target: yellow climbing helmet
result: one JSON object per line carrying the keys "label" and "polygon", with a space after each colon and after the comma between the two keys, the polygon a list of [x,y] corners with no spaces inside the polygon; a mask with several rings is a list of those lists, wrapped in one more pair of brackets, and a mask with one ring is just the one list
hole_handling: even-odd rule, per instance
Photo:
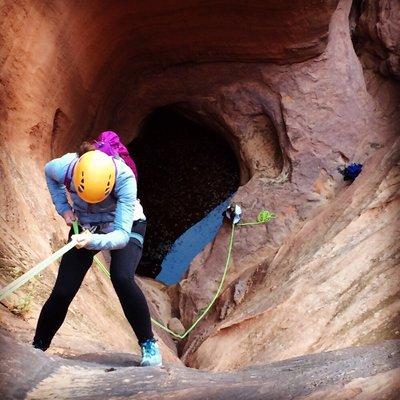
{"label": "yellow climbing helmet", "polygon": [[103,201],[111,192],[115,183],[116,168],[113,159],[109,156],[101,151],[97,150],[93,150],[85,153],[79,159],[74,167],[73,178],[73,182],[78,195],[80,198],[89,203],[97,203]]}

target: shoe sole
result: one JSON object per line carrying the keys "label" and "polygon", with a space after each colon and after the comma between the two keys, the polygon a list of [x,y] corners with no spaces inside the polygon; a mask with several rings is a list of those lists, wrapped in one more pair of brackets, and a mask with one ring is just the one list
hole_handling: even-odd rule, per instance
{"label": "shoe sole", "polygon": [[158,363],[160,364],[151,365],[145,364],[140,364],[141,367],[157,367],[162,366],[162,363]]}

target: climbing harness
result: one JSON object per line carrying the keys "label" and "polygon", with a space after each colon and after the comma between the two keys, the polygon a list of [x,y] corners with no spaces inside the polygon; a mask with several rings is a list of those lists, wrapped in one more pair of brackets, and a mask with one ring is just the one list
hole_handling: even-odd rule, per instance
{"label": "climbing harness", "polygon": [[[225,214],[227,218],[231,221],[231,231],[227,256],[222,277],[217,290],[209,304],[200,314],[192,324],[183,334],[179,334],[171,330],[163,324],[152,318],[150,319],[155,325],[179,339],[184,339],[198,324],[206,315],[212,307],[219,296],[222,290],[229,268],[232,253],[236,227],[247,226],[252,226],[267,223],[272,219],[276,218],[276,215],[266,210],[262,210],[259,214],[256,220],[244,223],[240,223],[241,208],[237,205],[233,205],[228,207],[230,214]],[[29,280],[51,264],[77,244],[76,240],[71,241],[46,259],[4,288],[0,290],[0,300],[9,295]],[[110,279],[110,274],[108,270],[96,255],[93,260],[97,265],[100,271]],[[74,234],[79,233],[78,222],[73,220],[72,225]],[[235,216],[240,218],[238,220]]]}

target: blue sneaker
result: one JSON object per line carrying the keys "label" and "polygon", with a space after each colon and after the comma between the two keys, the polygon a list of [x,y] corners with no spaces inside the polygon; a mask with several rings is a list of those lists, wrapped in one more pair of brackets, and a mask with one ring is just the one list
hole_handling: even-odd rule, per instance
{"label": "blue sneaker", "polygon": [[155,340],[156,339],[149,339],[147,340],[141,344],[142,358],[140,365],[143,366],[161,366],[162,364],[162,358],[160,350]]}

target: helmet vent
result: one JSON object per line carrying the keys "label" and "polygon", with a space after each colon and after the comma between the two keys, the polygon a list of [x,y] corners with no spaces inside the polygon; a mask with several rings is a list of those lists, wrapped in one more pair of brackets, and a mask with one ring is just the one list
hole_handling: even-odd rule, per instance
{"label": "helmet vent", "polygon": [[83,185],[79,185],[78,190],[81,194],[84,190],[84,186]]}

